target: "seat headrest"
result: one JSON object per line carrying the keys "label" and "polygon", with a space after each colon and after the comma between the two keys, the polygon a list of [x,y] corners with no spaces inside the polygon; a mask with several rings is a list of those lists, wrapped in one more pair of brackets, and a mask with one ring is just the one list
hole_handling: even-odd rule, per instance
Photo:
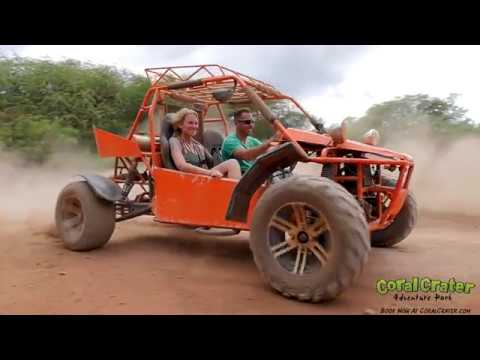
{"label": "seat headrest", "polygon": [[175,119],[175,113],[167,113],[161,123],[161,130],[160,132],[161,136],[165,136],[168,140],[173,134],[174,130],[172,123]]}
{"label": "seat headrest", "polygon": [[165,116],[164,121],[168,121],[171,125],[172,124],[176,117],[176,113],[167,113]]}
{"label": "seat headrest", "polygon": [[163,166],[168,169],[176,169],[176,168],[171,157],[169,143],[169,138],[173,136],[174,130],[172,122],[175,118],[175,113],[167,113],[164,118],[161,122],[160,137],[161,153]]}

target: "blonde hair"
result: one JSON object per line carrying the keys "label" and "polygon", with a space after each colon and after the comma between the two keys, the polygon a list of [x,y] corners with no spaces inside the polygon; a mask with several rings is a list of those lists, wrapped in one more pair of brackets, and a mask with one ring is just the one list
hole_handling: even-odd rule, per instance
{"label": "blonde hair", "polygon": [[198,120],[198,113],[193,110],[187,108],[183,108],[177,112],[173,121],[172,120],[172,124],[174,128],[176,134],[180,134],[181,132],[179,125],[182,124],[186,116],[191,114],[197,117]]}

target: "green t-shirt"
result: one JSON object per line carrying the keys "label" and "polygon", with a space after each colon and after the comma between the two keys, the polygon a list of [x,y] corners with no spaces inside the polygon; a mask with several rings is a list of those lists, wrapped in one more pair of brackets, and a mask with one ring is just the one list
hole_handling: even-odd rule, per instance
{"label": "green t-shirt", "polygon": [[[233,153],[236,149],[240,147],[246,149],[250,149],[262,144],[262,142],[254,137],[248,136],[245,143],[241,142],[241,140],[237,137],[235,133],[233,133],[226,137],[223,143],[222,150],[222,154],[223,160],[228,160],[234,158]],[[239,162],[242,173],[248,170],[253,164],[255,160],[236,160]]]}

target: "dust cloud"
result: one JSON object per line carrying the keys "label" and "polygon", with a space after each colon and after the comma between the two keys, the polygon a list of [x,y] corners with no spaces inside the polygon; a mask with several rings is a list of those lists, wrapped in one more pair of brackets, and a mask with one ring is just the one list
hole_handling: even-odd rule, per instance
{"label": "dust cloud", "polygon": [[392,140],[387,146],[392,149],[411,155],[414,159],[415,165],[412,181],[410,186],[416,197],[419,209],[439,213],[446,213],[473,216],[480,216],[480,162],[477,157],[480,152],[480,139],[476,137],[467,137],[452,141],[441,141],[433,137],[427,132],[421,132],[403,139]]}
{"label": "dust cloud", "polygon": [[81,149],[70,149],[70,151],[56,153],[45,163],[41,165],[26,163],[18,154],[1,151],[0,156],[0,195],[2,202],[0,209],[0,236],[20,230],[29,230],[32,234],[41,233],[52,236],[56,236],[56,229],[54,223],[54,213],[57,196],[65,185],[78,179],[77,175],[81,174],[105,172],[105,162],[99,161],[96,156]]}

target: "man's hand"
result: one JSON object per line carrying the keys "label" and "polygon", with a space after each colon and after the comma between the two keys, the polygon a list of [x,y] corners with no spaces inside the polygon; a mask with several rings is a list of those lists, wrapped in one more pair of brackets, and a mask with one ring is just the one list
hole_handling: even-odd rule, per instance
{"label": "man's hand", "polygon": [[273,144],[275,143],[279,143],[283,138],[283,136],[281,132],[277,131],[273,136],[266,141],[266,144],[268,144],[267,150],[268,152],[275,148],[277,144]]}
{"label": "man's hand", "polygon": [[283,136],[281,132],[279,131],[277,131],[272,137],[267,140],[267,141],[270,145],[273,142],[278,142],[282,140],[283,138]]}
{"label": "man's hand", "polygon": [[254,160],[260,155],[270,150],[273,142],[277,142],[282,139],[282,135],[279,131],[276,134],[259,145],[255,147],[250,149],[246,149],[238,148],[232,153],[234,157],[239,160]]}

